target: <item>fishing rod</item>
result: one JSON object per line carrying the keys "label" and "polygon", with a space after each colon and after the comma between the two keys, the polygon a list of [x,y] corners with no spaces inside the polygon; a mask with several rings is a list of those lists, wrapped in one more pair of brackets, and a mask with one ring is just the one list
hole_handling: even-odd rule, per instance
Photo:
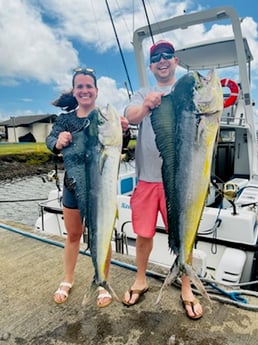
{"label": "fishing rod", "polygon": [[[132,94],[133,94],[133,90],[129,75],[126,64],[121,47],[116,30],[113,20],[112,16],[108,2],[108,0],[105,0],[107,9],[108,11],[112,26],[114,31],[118,46],[121,58],[122,58],[122,60],[126,74],[127,78],[130,88]],[[130,99],[130,96],[129,97]]]}
{"label": "fishing rod", "polygon": [[125,80],[124,84],[126,88],[129,100],[131,99],[131,94],[128,87],[127,83]]}
{"label": "fishing rod", "polygon": [[142,3],[144,8],[145,14],[147,21],[150,33],[151,39],[152,39],[152,43],[154,44],[154,40],[152,31],[148,15],[147,10],[145,5],[145,1],[143,0],[142,1]]}

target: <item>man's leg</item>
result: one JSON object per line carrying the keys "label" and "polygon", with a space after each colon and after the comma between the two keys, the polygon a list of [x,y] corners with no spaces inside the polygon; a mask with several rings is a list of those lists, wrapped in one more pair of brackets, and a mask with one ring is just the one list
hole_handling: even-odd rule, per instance
{"label": "man's leg", "polygon": [[202,307],[199,301],[195,304],[193,303],[196,297],[193,294],[189,277],[185,275],[184,274],[181,278],[182,283],[181,290],[181,296],[183,301],[186,301],[191,303],[189,304],[185,304],[184,306],[189,317],[192,318],[197,318],[203,315],[203,311]]}
{"label": "man's leg", "polygon": [[[137,269],[136,278],[132,286],[131,285],[131,290],[142,290],[148,287],[147,281],[146,278],[146,273],[148,262],[149,256],[151,252],[153,245],[153,238],[146,238],[139,236],[137,236],[136,243],[136,259]],[[137,299],[139,298],[139,294],[135,293],[131,293],[127,291],[124,296],[124,301],[128,302],[130,304],[134,304]]]}

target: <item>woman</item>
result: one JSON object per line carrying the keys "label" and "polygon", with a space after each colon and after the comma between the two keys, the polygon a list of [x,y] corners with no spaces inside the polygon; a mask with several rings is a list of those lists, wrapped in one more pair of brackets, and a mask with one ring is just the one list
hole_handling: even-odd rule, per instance
{"label": "woman", "polygon": [[[63,94],[60,98],[53,102],[54,105],[61,107],[70,112],[60,114],[54,124],[51,132],[46,140],[47,147],[53,152],[57,154],[61,152],[63,148],[69,145],[73,139],[71,133],[83,127],[85,120],[96,107],[95,103],[98,93],[96,77],[93,70],[88,68],[83,69],[81,68],[75,70],[72,80],[72,92]],[[68,190],[66,183],[66,178],[64,178],[63,197],[63,209],[64,221],[67,232],[64,254],[64,260],[65,274],[64,279],[60,284],[53,297],[55,302],[59,304],[66,302],[72,287],[74,279],[74,272],[79,251],[81,237],[83,232],[83,228],[76,198],[73,192]],[[111,295],[103,287],[99,287],[98,291],[97,306],[104,307],[110,304],[112,300]],[[128,126],[128,122],[125,118],[121,118],[122,129],[126,130]],[[111,254],[111,245],[110,247],[106,275],[107,277],[110,264]]]}

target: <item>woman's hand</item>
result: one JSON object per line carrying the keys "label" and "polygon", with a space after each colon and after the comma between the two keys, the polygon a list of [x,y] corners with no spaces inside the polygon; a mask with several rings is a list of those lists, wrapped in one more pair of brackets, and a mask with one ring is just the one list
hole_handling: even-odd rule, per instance
{"label": "woman's hand", "polygon": [[58,139],[56,143],[56,145],[55,145],[58,150],[63,150],[61,149],[69,145],[72,141],[72,136],[70,132],[64,131],[59,134]]}
{"label": "woman's hand", "polygon": [[128,129],[128,125],[129,123],[127,119],[125,117],[121,116],[120,115],[121,124],[123,132],[127,130]]}

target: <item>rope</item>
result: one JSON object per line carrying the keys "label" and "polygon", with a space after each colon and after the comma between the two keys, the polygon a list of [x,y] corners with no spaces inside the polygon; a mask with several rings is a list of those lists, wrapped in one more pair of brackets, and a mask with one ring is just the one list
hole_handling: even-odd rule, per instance
{"label": "rope", "polygon": [[[258,312],[258,305],[248,303],[248,301],[242,296],[249,296],[258,298],[258,291],[247,290],[245,289],[230,290],[226,289],[224,290],[213,285],[222,285],[228,288],[236,287],[240,287],[245,285],[249,285],[258,284],[258,280],[254,281],[236,284],[228,285],[223,284],[217,281],[212,279],[200,278],[203,283],[212,283],[213,287],[211,288],[205,287],[206,290],[210,299],[226,304],[232,305],[243,309]],[[172,284],[181,289],[181,282],[178,278],[177,281]],[[192,290],[195,294],[201,295],[200,291],[193,287]],[[236,301],[234,298],[237,296]],[[224,295],[228,297],[224,297]]]}

